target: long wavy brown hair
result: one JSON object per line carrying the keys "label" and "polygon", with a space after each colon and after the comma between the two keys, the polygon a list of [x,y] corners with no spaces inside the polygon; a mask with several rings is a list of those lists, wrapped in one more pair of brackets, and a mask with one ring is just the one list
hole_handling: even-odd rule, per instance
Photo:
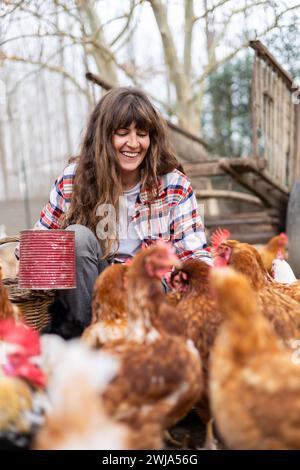
{"label": "long wavy brown hair", "polygon": [[[75,176],[73,193],[71,203],[63,225],[65,227],[71,224],[81,224],[88,227],[95,233],[99,218],[96,213],[99,204],[110,204],[114,207],[118,218],[118,210],[119,198],[123,192],[120,168],[113,146],[112,138],[117,129],[129,127],[133,122],[139,130],[148,130],[150,138],[150,145],[146,155],[140,167],[141,171],[141,188],[150,191],[152,201],[157,196],[160,177],[177,168],[182,171],[182,167],[176,157],[169,140],[167,125],[165,121],[144,93],[136,88],[113,88],[106,93],[95,107],[90,117],[82,144]],[[104,259],[110,256],[113,242],[118,239],[116,235],[113,240],[100,240]]]}

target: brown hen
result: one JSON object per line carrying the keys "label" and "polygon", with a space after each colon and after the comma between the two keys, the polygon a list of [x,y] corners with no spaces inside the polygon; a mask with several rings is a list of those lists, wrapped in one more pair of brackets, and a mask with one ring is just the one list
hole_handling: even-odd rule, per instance
{"label": "brown hen", "polygon": [[268,275],[264,269],[261,258],[257,250],[253,246],[246,243],[240,243],[234,240],[228,240],[221,243],[216,251],[215,262],[216,266],[228,265],[247,276],[258,297],[259,303],[263,313],[273,325],[275,331],[282,339],[287,340],[293,339],[298,337],[300,330],[300,308],[298,303],[290,297],[280,292],[274,286],[269,280]]}
{"label": "brown hen", "polygon": [[127,293],[125,285],[125,275],[127,266],[122,264],[113,264],[105,269],[96,280],[93,293],[92,306],[92,322],[90,326],[85,329],[82,336],[82,340],[91,347],[98,348],[103,346],[106,342],[120,339],[126,336],[127,332]]}
{"label": "brown hen", "polygon": [[211,349],[223,318],[219,311],[217,303],[211,292],[209,280],[209,275],[211,268],[207,263],[197,259],[192,259],[184,262],[180,271],[181,277],[184,282],[183,287],[184,293],[182,299],[177,306],[178,311],[185,323],[186,337],[192,339],[201,357],[204,383],[204,392],[201,400],[197,405],[197,410],[202,420],[207,421],[210,416],[209,411],[207,385],[208,387],[209,358]]}
{"label": "brown hen", "polygon": [[173,425],[184,416],[190,410],[201,394],[202,388],[201,362],[198,354],[192,343],[170,331],[177,332],[176,319],[176,311],[166,304],[162,313],[158,312],[160,303],[164,300],[165,296],[162,291],[161,280],[165,273],[176,263],[177,259],[168,245],[161,243],[140,252],[134,259],[127,272],[128,294],[128,338],[107,345],[103,348],[121,361],[121,366],[117,375],[108,386],[103,395],[104,404],[109,413],[119,420],[128,423],[136,430],[144,430],[145,425],[158,424],[162,430]]}
{"label": "brown hen", "polygon": [[291,354],[277,338],[270,324],[260,310],[255,293],[246,277],[228,268],[212,271],[212,282],[221,310],[225,317],[211,354],[210,379],[210,395],[212,410],[219,431],[228,446],[233,449],[300,449],[300,384],[299,365],[295,365]]}
{"label": "brown hen", "polygon": [[272,264],[273,260],[277,257],[280,251],[282,257],[285,259],[287,258],[286,247],[288,243],[288,236],[284,233],[280,233],[280,234],[271,238],[268,243],[260,248],[259,251],[263,264],[268,273],[272,275]]}
{"label": "brown hen", "polygon": [[270,278],[268,279],[273,288],[275,289],[279,292],[280,292],[290,297],[299,303],[300,301],[300,279],[295,282],[291,284],[284,284],[276,281]]}

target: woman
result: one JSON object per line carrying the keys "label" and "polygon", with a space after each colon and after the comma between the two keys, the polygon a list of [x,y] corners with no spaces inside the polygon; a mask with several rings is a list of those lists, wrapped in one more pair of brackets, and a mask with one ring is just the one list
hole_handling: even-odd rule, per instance
{"label": "woman", "polygon": [[[64,308],[64,323],[76,327],[71,336],[79,334],[91,321],[91,299],[94,282],[101,271],[111,262],[122,262],[131,257],[141,248],[142,243],[148,245],[158,239],[168,240],[172,242],[179,257],[184,260],[193,257],[200,257],[210,262],[209,255],[203,248],[206,241],[203,225],[198,211],[196,199],[190,184],[173,152],[169,142],[166,123],[143,92],[134,88],[115,88],[108,92],[96,106],[90,117],[79,157],[65,168],[64,172],[56,181],[51,191],[49,203],[42,210],[40,219],[34,228],[49,229],[64,228],[75,231],[77,279],[77,289],[59,292],[59,299]],[[68,336],[62,329],[60,321],[59,333]]]}

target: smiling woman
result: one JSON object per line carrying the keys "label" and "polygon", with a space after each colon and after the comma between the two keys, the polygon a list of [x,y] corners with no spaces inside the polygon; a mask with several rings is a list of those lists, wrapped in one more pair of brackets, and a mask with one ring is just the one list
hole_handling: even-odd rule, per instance
{"label": "smiling woman", "polygon": [[[141,248],[142,244],[147,246],[159,239],[171,241],[180,259],[200,257],[210,262],[208,253],[203,249],[206,239],[195,196],[189,181],[176,157],[169,140],[167,125],[165,121],[143,92],[135,88],[116,88],[109,91],[98,103],[90,116],[79,157],[65,168],[64,172],[56,181],[52,189],[49,202],[41,212],[41,216],[35,227],[49,229],[63,228],[75,231],[76,250],[77,286],[76,290],[60,291],[59,302],[64,308],[60,316],[65,322],[77,326],[69,336],[79,335],[91,320],[91,300],[93,286],[98,275],[110,262],[123,262],[135,255]],[[53,332],[68,336],[60,325],[59,330]]]}
{"label": "smiling woman", "polygon": [[117,129],[113,136],[113,146],[115,150],[118,162],[120,166],[121,172],[122,185],[124,190],[130,189],[136,185],[140,179],[140,172],[139,168],[145,157],[150,144],[149,130],[145,129],[138,129],[135,122],[132,122],[129,127]]}

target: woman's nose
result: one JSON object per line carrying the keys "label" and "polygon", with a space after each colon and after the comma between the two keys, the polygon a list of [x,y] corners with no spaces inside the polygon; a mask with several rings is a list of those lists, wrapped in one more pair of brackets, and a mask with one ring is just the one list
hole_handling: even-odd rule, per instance
{"label": "woman's nose", "polygon": [[133,132],[128,135],[128,137],[127,144],[131,147],[137,147],[139,143],[138,144],[138,139],[136,134],[137,133]]}

